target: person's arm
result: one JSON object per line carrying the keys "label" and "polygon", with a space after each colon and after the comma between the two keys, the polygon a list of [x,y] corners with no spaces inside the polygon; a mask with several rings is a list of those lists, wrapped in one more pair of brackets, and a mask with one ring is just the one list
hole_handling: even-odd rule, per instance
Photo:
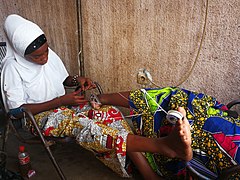
{"label": "person's arm", "polygon": [[23,104],[21,107],[27,108],[33,115],[37,114],[41,112],[56,108],[61,106],[62,104],[63,106],[61,99],[61,97],[59,97],[54,99],[53,99],[49,101],[43,103],[27,104]]}
{"label": "person's arm", "polygon": [[[88,101],[84,99],[84,96],[79,96],[80,90],[73,92],[53,99],[52,100],[41,103],[28,104],[24,104],[20,107],[26,108],[34,115],[39,113],[42,112],[56,108],[61,106],[72,105],[77,105],[82,104],[88,102]],[[13,116],[20,118],[24,115],[21,113]]]}

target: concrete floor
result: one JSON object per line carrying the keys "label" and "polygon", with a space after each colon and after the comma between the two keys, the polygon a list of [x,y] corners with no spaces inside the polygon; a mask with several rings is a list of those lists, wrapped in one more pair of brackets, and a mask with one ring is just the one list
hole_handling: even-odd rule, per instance
{"label": "concrete floor", "polygon": [[[110,180],[117,180],[126,179],[120,177],[107,167],[94,157],[93,153],[86,150],[74,142],[70,143],[56,144],[51,147],[53,153],[62,170],[65,175],[67,180],[78,180],[82,179],[89,180],[95,179]],[[47,152],[44,148],[42,144],[33,144],[29,145],[27,144],[23,144],[16,138],[17,137],[10,132],[6,146],[7,159],[7,163],[6,168],[14,172],[18,172],[18,161],[17,157],[19,145],[25,145],[30,155],[31,159],[31,164],[33,168],[36,172],[35,176],[30,179],[35,180],[60,180],[59,176],[47,154]],[[129,179],[134,180],[136,179],[140,180],[142,179],[140,175],[136,169],[133,169],[133,177]]]}

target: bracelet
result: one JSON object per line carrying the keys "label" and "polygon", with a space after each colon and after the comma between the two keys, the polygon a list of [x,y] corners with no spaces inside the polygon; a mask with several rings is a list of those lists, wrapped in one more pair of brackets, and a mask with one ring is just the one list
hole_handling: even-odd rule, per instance
{"label": "bracelet", "polygon": [[78,86],[79,85],[79,81],[78,83],[77,78],[80,76],[78,75],[74,75],[72,78],[72,83],[74,86]]}

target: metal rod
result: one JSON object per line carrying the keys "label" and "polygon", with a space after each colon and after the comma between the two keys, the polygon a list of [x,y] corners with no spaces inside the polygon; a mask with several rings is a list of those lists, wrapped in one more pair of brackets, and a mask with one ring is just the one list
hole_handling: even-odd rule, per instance
{"label": "metal rod", "polygon": [[66,180],[66,178],[58,164],[53,156],[51,151],[49,147],[49,145],[46,141],[41,132],[32,114],[27,108],[23,108],[23,111],[26,112],[37,131],[39,136],[40,136],[41,140],[45,147],[45,148],[47,151],[53,164],[59,175],[62,180]]}

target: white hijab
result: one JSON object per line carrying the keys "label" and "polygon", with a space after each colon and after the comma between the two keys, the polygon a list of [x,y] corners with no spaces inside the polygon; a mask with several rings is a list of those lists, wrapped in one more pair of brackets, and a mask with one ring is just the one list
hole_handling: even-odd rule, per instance
{"label": "white hijab", "polygon": [[7,52],[5,57],[2,62],[1,83],[1,89],[4,103],[7,110],[17,108],[23,104],[30,103],[39,103],[44,102],[65,94],[63,82],[66,78],[68,74],[60,58],[49,48],[48,61],[45,65],[40,65],[29,61],[24,58],[24,54],[27,47],[38,37],[44,33],[39,26],[30,21],[25,19],[18,15],[12,14],[7,17],[5,21],[4,28],[6,34],[8,39],[7,42]]}

